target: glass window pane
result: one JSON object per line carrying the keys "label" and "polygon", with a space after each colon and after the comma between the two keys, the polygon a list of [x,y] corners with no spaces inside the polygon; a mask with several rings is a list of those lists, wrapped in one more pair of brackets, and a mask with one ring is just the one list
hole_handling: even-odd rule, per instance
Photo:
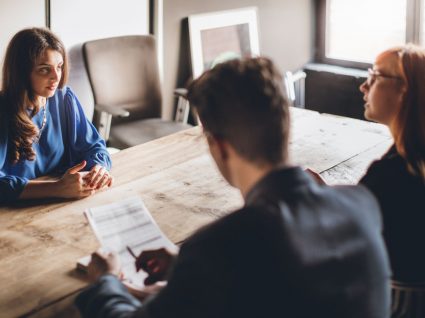
{"label": "glass window pane", "polygon": [[371,63],[378,53],[392,46],[403,44],[406,42],[406,16],[407,0],[327,0],[327,6],[326,57],[331,58]]}

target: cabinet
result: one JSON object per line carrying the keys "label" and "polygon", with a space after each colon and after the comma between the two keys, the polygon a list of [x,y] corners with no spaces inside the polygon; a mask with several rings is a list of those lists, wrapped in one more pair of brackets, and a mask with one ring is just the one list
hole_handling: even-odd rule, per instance
{"label": "cabinet", "polygon": [[307,74],[305,84],[305,98],[306,108],[321,112],[350,117],[359,119],[363,119],[364,106],[363,95],[359,90],[359,86],[364,82],[367,77],[367,71],[339,67],[335,66],[320,64],[307,64],[304,68],[305,73]]}

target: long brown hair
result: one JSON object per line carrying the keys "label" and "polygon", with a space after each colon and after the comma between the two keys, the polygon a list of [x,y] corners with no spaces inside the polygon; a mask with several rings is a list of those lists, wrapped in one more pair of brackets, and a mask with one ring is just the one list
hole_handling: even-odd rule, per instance
{"label": "long brown hair", "polygon": [[[8,149],[9,160],[15,163],[21,160],[34,160],[36,155],[32,147],[34,139],[38,134],[38,127],[32,122],[31,118],[38,113],[40,106],[36,101],[36,97],[31,86],[31,73],[38,59],[43,56],[47,49],[51,49],[60,53],[63,57],[62,76],[59,83],[58,88],[62,88],[66,82],[68,74],[68,67],[66,51],[64,46],[57,36],[47,29],[39,28],[30,28],[19,31],[11,40],[7,48],[3,68],[2,101],[0,111],[1,116],[5,117],[8,124],[9,142],[9,151]],[[29,106],[33,109],[29,115],[28,111]]]}
{"label": "long brown hair", "polygon": [[415,45],[409,44],[402,47],[393,49],[400,57],[402,66],[406,80],[407,87],[402,106],[399,113],[396,117],[394,124],[395,137],[394,135],[396,148],[399,153],[406,161],[411,172],[425,179],[425,50]]}

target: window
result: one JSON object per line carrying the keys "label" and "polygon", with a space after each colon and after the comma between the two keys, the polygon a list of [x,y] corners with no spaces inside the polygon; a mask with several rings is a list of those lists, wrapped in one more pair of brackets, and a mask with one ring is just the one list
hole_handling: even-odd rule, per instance
{"label": "window", "polygon": [[421,5],[424,0],[318,0],[317,13],[318,28],[317,39],[317,51],[316,60],[319,62],[338,65],[366,68],[371,64],[378,53],[390,47],[410,42],[417,43],[425,43],[425,23],[421,23],[421,16],[425,17],[425,6]]}

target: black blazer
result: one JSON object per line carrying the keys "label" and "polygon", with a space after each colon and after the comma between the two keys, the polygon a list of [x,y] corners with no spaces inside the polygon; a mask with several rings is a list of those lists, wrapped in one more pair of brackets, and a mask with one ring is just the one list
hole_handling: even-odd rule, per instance
{"label": "black blazer", "polygon": [[405,161],[397,152],[394,145],[389,150],[381,159],[374,162],[360,182],[367,186],[375,195],[381,207],[385,241],[390,259],[394,279],[406,283],[412,283],[425,282],[425,253],[423,248],[425,240],[425,180],[419,176],[413,175],[409,172]]}
{"label": "black blazer", "polygon": [[318,185],[301,168],[286,168],[271,173],[258,183],[247,196],[245,207],[203,228],[184,243],[168,280],[168,285],[155,297],[142,306],[128,294],[115,277],[106,275],[95,285],[80,294],[76,302],[84,317],[94,317],[101,312],[107,317],[121,314],[126,317],[280,317],[344,317],[381,318],[388,317],[390,304],[389,284],[390,270],[382,238],[378,205],[372,195],[362,186],[349,186],[331,187]]}

